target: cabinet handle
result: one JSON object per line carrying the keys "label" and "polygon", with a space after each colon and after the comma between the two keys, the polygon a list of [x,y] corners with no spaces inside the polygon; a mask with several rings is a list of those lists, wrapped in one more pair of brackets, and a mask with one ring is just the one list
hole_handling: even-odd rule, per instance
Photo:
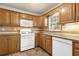
{"label": "cabinet handle", "polygon": [[79,19],[79,15],[78,17],[77,21]]}
{"label": "cabinet handle", "polygon": [[79,50],[79,48],[74,48],[78,50]]}

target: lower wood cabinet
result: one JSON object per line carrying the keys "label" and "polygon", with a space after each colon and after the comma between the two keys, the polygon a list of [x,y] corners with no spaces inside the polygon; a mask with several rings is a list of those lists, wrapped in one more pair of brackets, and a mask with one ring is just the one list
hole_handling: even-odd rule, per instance
{"label": "lower wood cabinet", "polygon": [[79,41],[74,41],[73,44],[73,56],[79,56]]}
{"label": "lower wood cabinet", "polygon": [[8,41],[9,49],[9,53],[13,53],[19,51],[19,37],[17,36],[9,36]]}
{"label": "lower wood cabinet", "polygon": [[52,36],[46,35],[41,35],[41,39],[39,40],[41,40],[41,44],[40,47],[44,49],[46,51],[51,55],[52,55]]}
{"label": "lower wood cabinet", "polygon": [[40,35],[41,34],[37,33],[35,35],[35,47],[39,47],[40,43],[39,40],[40,42]]}
{"label": "lower wood cabinet", "polygon": [[52,39],[47,39],[46,42],[46,51],[51,54],[52,54]]}
{"label": "lower wood cabinet", "polygon": [[74,56],[79,56],[79,49],[74,49]]}
{"label": "lower wood cabinet", "polygon": [[0,55],[8,54],[8,41],[7,36],[0,36]]}
{"label": "lower wood cabinet", "polygon": [[43,37],[42,36],[41,43],[41,48],[42,48],[46,50],[46,39]]}
{"label": "lower wood cabinet", "polygon": [[0,55],[4,55],[16,52],[20,51],[19,50],[19,36],[17,35],[9,35],[11,36],[7,35],[4,35],[0,36]]}

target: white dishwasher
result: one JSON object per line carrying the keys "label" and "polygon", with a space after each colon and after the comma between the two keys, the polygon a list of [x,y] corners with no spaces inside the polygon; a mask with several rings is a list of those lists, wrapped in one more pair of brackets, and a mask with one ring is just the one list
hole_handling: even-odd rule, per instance
{"label": "white dishwasher", "polygon": [[72,41],[61,38],[56,37],[52,37],[52,42],[53,40],[52,47],[53,47],[52,50],[52,56],[72,56]]}

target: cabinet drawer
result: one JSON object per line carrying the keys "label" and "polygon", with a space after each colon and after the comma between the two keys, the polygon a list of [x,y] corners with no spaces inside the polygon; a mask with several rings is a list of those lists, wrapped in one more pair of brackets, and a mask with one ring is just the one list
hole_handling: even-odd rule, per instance
{"label": "cabinet drawer", "polygon": [[79,56],[79,49],[74,49],[74,56]]}
{"label": "cabinet drawer", "polygon": [[43,35],[41,36],[47,39],[51,39],[52,37],[48,35]]}
{"label": "cabinet drawer", "polygon": [[79,42],[74,42],[74,48],[79,48]]}
{"label": "cabinet drawer", "polygon": [[51,36],[47,36],[46,38],[51,39]]}

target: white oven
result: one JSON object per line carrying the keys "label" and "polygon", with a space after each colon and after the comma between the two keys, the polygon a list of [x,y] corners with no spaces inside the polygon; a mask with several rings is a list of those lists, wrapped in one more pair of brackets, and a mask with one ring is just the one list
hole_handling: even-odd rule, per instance
{"label": "white oven", "polygon": [[[20,47],[20,51],[22,51],[30,49],[35,48],[35,33],[30,30],[32,29],[26,29],[24,30],[20,30],[21,39],[20,42],[21,43]],[[26,31],[25,32],[25,30],[26,30]],[[28,31],[27,32],[27,30],[28,30]]]}

